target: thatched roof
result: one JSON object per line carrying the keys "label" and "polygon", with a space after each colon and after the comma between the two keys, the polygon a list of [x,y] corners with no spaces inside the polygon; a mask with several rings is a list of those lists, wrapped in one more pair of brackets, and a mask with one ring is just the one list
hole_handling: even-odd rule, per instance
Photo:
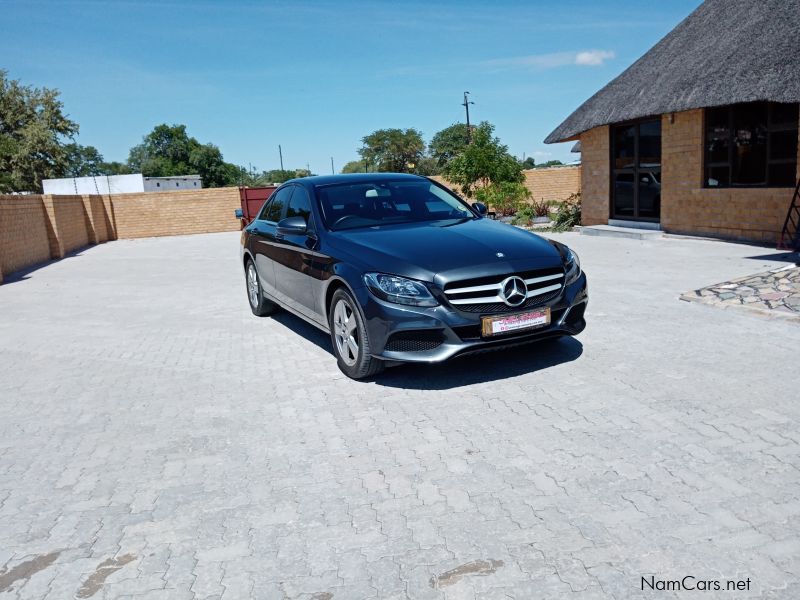
{"label": "thatched roof", "polygon": [[800,102],[800,0],[707,0],[629,68],[584,103],[545,139],[546,144],[576,139],[579,134],[595,127],[637,118],[692,109],[761,100],[784,102]]}

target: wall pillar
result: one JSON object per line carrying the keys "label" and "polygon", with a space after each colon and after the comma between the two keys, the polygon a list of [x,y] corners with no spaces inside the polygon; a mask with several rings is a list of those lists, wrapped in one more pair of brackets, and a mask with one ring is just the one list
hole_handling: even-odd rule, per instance
{"label": "wall pillar", "polygon": [[89,242],[91,244],[95,244],[99,243],[99,239],[92,206],[92,197],[89,195],[81,195],[86,222],[86,226]]}
{"label": "wall pillar", "polygon": [[58,229],[58,225],[56,217],[54,203],[52,195],[44,195],[42,198],[47,218],[48,239],[50,246],[51,259],[59,259],[64,257],[65,253],[63,244]]}
{"label": "wall pillar", "polygon": [[583,225],[590,225],[607,224],[610,211],[610,132],[608,126],[601,126],[585,132],[580,136],[581,146],[581,219]]}

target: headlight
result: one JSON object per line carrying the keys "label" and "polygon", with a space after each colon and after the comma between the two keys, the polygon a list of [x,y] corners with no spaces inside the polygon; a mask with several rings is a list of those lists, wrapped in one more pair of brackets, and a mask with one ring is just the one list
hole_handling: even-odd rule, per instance
{"label": "headlight", "polygon": [[364,275],[364,281],[370,291],[379,298],[391,302],[402,304],[418,306],[435,306],[439,303],[422,283],[398,276],[379,273],[369,273]]}
{"label": "headlight", "polygon": [[565,270],[565,285],[569,285],[579,278],[581,274],[581,270],[579,257],[571,249],[567,248],[566,251],[566,259],[564,264]]}

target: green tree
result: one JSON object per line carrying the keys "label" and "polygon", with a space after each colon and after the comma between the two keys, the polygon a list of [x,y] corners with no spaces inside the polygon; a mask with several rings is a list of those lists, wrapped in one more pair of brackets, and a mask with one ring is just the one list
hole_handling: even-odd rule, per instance
{"label": "green tree", "polygon": [[41,180],[61,176],[66,166],[65,144],[80,130],[78,124],[65,117],[58,90],[21,85],[20,80],[9,80],[6,70],[0,70],[0,191],[42,191]]}
{"label": "green tree", "polygon": [[537,165],[536,164],[536,168],[544,168],[554,166],[560,166],[564,164],[559,160],[551,160],[544,163]]}
{"label": "green tree", "polygon": [[131,174],[132,172],[129,166],[125,163],[117,161],[110,162],[105,162],[101,163],[99,169],[101,174],[106,175],[120,175]]}
{"label": "green tree", "polygon": [[422,156],[417,163],[413,171],[416,174],[424,176],[429,176],[438,175],[441,171],[436,160],[430,156]]}
{"label": "green tree", "polygon": [[197,174],[201,175],[204,187],[217,187],[236,184],[236,170],[223,160],[222,154],[218,147],[210,143],[202,144],[195,138],[188,136],[185,125],[174,125],[160,124],[143,138],[142,143],[130,149],[128,167],[134,172],[139,172],[148,177],[158,177]]}
{"label": "green tree", "polygon": [[450,160],[459,155],[465,150],[468,144],[468,132],[466,124],[460,123],[456,123],[440,131],[434,135],[429,145],[429,155],[436,160],[437,165],[439,169],[443,169]]}
{"label": "green tree", "polygon": [[65,167],[62,175],[69,177],[77,177],[98,175],[105,174],[103,170],[103,157],[95,147],[91,146],[85,146],[72,142],[64,146],[65,156]]}
{"label": "green tree", "polygon": [[534,158],[529,156],[523,161],[522,162],[522,168],[525,169],[530,169],[535,168],[536,164]]}
{"label": "green tree", "polygon": [[362,173],[366,172],[367,165],[366,161],[362,159],[363,160],[356,160],[347,162],[342,168],[340,172],[344,174],[351,173]]}
{"label": "green tree", "polygon": [[284,170],[276,169],[264,172],[264,180],[268,183],[282,183],[291,179],[310,176],[310,172],[306,169]]}
{"label": "green tree", "polygon": [[362,147],[359,151],[360,156],[370,165],[370,170],[385,172],[414,172],[418,164],[423,157],[425,146],[421,133],[414,128],[404,130],[398,129],[384,129],[376,131],[362,139]]}
{"label": "green tree", "polygon": [[447,180],[461,187],[462,194],[472,197],[476,189],[483,188],[492,183],[521,183],[524,179],[520,162],[508,152],[507,146],[503,145],[498,138],[493,136],[494,128],[489,122],[482,122],[472,131],[472,143],[467,146],[462,153],[454,157],[448,162],[443,170],[443,174]]}

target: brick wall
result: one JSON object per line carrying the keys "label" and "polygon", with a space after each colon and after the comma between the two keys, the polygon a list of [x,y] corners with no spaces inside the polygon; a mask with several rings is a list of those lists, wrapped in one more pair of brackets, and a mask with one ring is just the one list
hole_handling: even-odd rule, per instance
{"label": "brick wall", "polygon": [[239,230],[240,226],[239,222],[234,216],[234,210],[241,207],[238,188],[209,188],[209,189],[154,193],[140,193],[116,195],[112,196],[117,238],[134,238],[191,234]]}
{"label": "brick wall", "polygon": [[214,188],[171,192],[124,194],[108,196],[84,195],[30,195],[26,196],[0,195],[0,283],[4,276],[31,265],[58,258],[82,247],[115,239],[190,234],[239,230],[239,222],[234,216],[234,210],[240,207],[238,188]]}
{"label": "brick wall", "polygon": [[42,198],[50,224],[50,235],[51,255],[55,258],[63,257],[68,253],[88,245],[90,241],[90,230],[89,219],[82,196],[52,195],[47,195]]}
{"label": "brick wall", "polygon": [[[662,229],[673,232],[703,235],[760,242],[775,243],[779,235],[793,194],[793,188],[735,188],[713,189],[703,188],[703,110],[693,110],[674,114],[674,123],[670,123],[667,114],[662,119],[662,200],[661,219]],[[800,168],[796,176],[800,177]]]}
{"label": "brick wall", "polygon": [[[788,188],[741,188],[709,189],[703,187],[703,110],[691,110],[674,114],[674,122],[670,123],[669,115],[662,115],[662,175],[661,228],[668,232],[710,236],[747,241],[774,243],[779,235],[794,191]],[[582,221],[584,225],[608,223],[610,203],[610,135],[608,127],[599,127],[581,135],[583,173],[582,178]],[[800,179],[800,162],[797,175]]]}
{"label": "brick wall", "polygon": [[50,236],[48,232],[49,222],[41,196],[0,195],[0,282],[2,282],[3,273],[7,274],[23,268],[29,265],[45,261],[51,258]]}
{"label": "brick wall", "polygon": [[582,166],[572,166],[532,169],[523,171],[525,178],[525,185],[531,193],[533,198],[538,201],[543,199],[549,201],[565,201],[573,194],[581,192],[581,176]]}
{"label": "brick wall", "polygon": [[[581,191],[581,166],[568,166],[566,167],[558,167],[534,169],[522,171],[525,177],[524,184],[532,194],[532,198],[538,201],[544,199],[550,201],[564,201],[573,194]],[[453,185],[440,176],[433,176],[432,179],[458,192],[457,186]]]}

